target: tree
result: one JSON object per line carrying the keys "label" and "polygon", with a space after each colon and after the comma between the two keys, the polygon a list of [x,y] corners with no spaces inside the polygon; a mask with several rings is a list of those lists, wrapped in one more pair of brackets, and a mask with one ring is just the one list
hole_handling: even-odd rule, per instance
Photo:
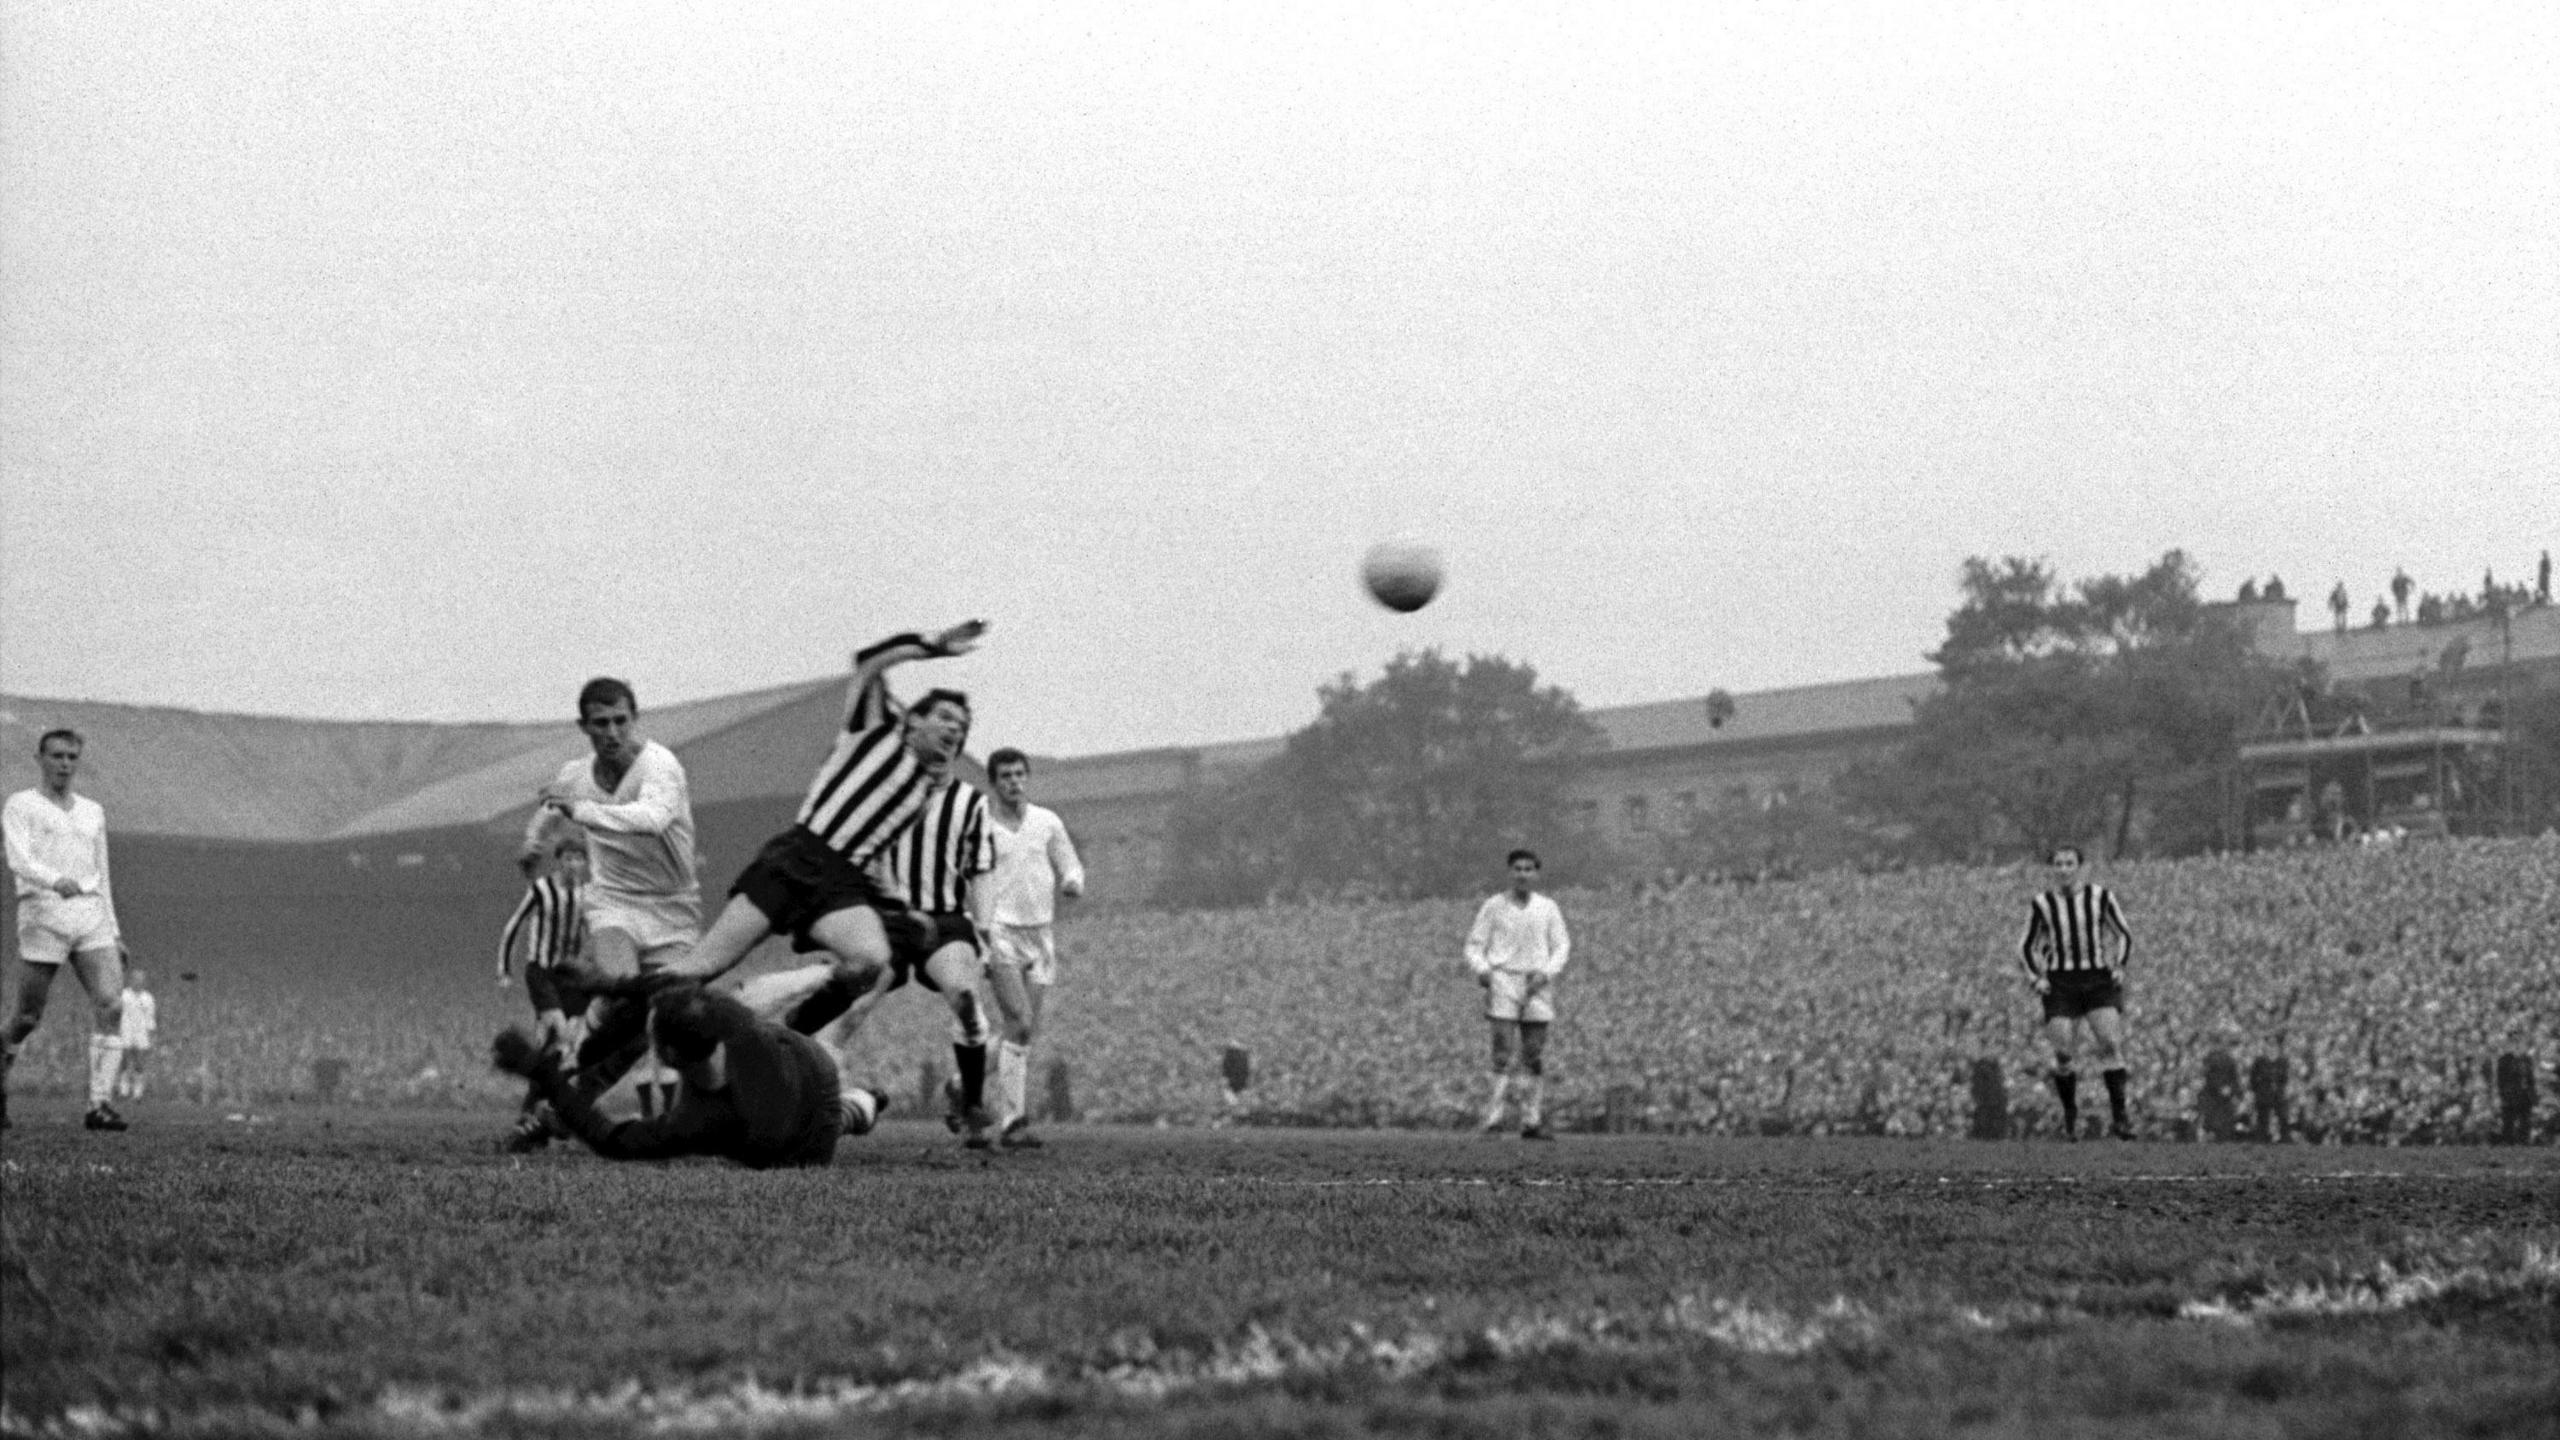
{"label": "tree", "polygon": [[2220,834],[2220,781],[2235,755],[2241,727],[2282,674],[2250,652],[2237,631],[2199,603],[2195,568],[2182,552],[2172,550],[2139,576],[2103,576],[2066,588],[2043,561],[1970,559],[1960,574],[1964,601],[1947,621],[1947,641],[1932,657],[1945,687],[1918,708],[1913,736],[1889,762],[1844,776],[1844,792],[1869,811],[1909,827],[1917,845],[1938,857],[1971,858],[2111,836],[2116,851],[2132,847],[2139,827],[2149,848],[2180,851],[2210,845]]}
{"label": "tree", "polygon": [[1399,654],[1366,686],[1347,673],[1319,690],[1320,713],[1313,723],[1289,737],[1281,754],[1244,777],[1188,798],[1172,823],[1173,864],[1159,898],[1176,904],[1235,905],[1282,895],[1361,894],[1401,897],[1471,893],[1496,871],[1503,850],[1524,843],[1540,850],[1552,876],[1569,877],[1586,857],[1590,838],[1576,833],[1561,760],[1604,746],[1606,738],[1567,691],[1539,684],[1534,668],[1495,656],[1470,656],[1462,666],[1428,650]]}
{"label": "tree", "polygon": [[1848,867],[1874,868],[1895,858],[1896,844],[1843,805],[1841,788],[1832,781],[1810,780],[1780,784],[1748,803],[1705,809],[1693,817],[1685,830],[1664,842],[1662,858],[1674,871],[1741,879],[1777,879]]}

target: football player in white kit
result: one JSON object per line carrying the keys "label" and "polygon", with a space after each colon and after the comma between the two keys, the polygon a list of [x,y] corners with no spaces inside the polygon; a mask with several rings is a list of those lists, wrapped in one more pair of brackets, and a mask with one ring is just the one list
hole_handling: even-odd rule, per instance
{"label": "football player in white kit", "polygon": [[1515,1048],[1528,1085],[1520,1107],[1523,1139],[1544,1140],[1551,1138],[1543,1122],[1543,1061],[1547,1032],[1555,1017],[1553,981],[1570,959],[1570,937],[1555,901],[1534,889],[1542,868],[1535,852],[1516,848],[1506,857],[1510,887],[1483,902],[1466,942],[1464,959],[1486,992],[1491,1045],[1491,1094],[1480,1128],[1488,1134],[1502,1125]]}
{"label": "football player in white kit", "polygon": [[72,790],[86,742],[75,730],[45,731],[37,745],[43,783],[9,796],[0,812],[0,829],[16,895],[20,969],[17,1007],[0,1036],[0,1126],[6,1126],[5,1077],[22,1043],[41,1023],[54,977],[67,963],[91,998],[93,1027],[89,1042],[86,1129],[123,1132],[128,1125],[113,1107],[124,1047],[122,1031],[123,950],[112,896],[104,815],[99,803]]}
{"label": "football player in white kit", "polygon": [[993,793],[989,831],[994,847],[994,867],[977,888],[989,955],[988,978],[1002,1025],[993,1088],[1000,1143],[1009,1148],[1036,1148],[1040,1142],[1030,1131],[1026,1093],[1029,1058],[1048,989],[1055,983],[1057,967],[1054,934],[1056,900],[1083,895],[1086,875],[1062,820],[1051,810],[1027,801],[1030,761],[1022,751],[1002,747],[991,754],[986,767]]}
{"label": "football player in white kit", "polygon": [[[594,982],[660,971],[686,956],[700,936],[700,885],[688,780],[673,751],[638,734],[636,696],[626,681],[601,676],[586,683],[578,695],[579,727],[591,743],[592,758],[569,761],[541,792],[542,803],[528,823],[524,853],[542,854],[567,831],[584,834],[589,873],[580,891]],[[605,1000],[576,1059],[581,1083],[599,1091],[614,1084],[646,1052],[645,1003],[632,996]]]}

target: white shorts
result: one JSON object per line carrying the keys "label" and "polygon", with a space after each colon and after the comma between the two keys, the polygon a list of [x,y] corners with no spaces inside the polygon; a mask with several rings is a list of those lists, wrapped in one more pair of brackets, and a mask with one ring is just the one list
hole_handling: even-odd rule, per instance
{"label": "white shorts", "polygon": [[590,933],[617,930],[629,936],[642,954],[672,947],[691,948],[700,938],[699,893],[671,896],[609,891],[590,885],[581,892],[581,909]]}
{"label": "white shorts", "polygon": [[986,934],[989,963],[1010,965],[1020,969],[1029,983],[1047,987],[1055,984],[1057,967],[1052,925],[1012,925],[996,923],[988,927]]}
{"label": "white shorts", "polygon": [[1522,972],[1496,970],[1491,972],[1487,989],[1487,1015],[1492,1020],[1549,1023],[1554,1020],[1553,994],[1554,982],[1550,976],[1532,995],[1527,985],[1532,976]]}
{"label": "white shorts", "polygon": [[116,950],[121,935],[103,900],[94,894],[69,897],[27,897],[20,900],[18,914],[19,953],[28,964],[61,965],[75,953]]}

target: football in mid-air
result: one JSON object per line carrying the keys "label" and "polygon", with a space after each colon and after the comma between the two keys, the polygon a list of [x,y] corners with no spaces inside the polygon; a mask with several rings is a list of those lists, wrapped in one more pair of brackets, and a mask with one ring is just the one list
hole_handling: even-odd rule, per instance
{"label": "football in mid-air", "polygon": [[1386,541],[1373,546],[1365,556],[1360,570],[1363,582],[1375,601],[1393,612],[1407,613],[1420,609],[1434,598],[1444,577],[1439,554],[1431,547],[1407,541]]}

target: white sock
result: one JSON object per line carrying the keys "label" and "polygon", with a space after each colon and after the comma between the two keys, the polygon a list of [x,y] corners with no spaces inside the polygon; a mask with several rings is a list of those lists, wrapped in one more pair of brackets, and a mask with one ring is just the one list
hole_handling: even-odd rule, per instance
{"label": "white sock", "polygon": [[1542,1123],[1543,1076],[1531,1076],[1527,1083],[1527,1093],[1523,1105],[1523,1123],[1527,1126],[1536,1126]]}
{"label": "white sock", "polygon": [[1510,1076],[1505,1072],[1497,1072],[1492,1077],[1491,1094],[1485,1113],[1487,1123],[1498,1122],[1503,1112]]}
{"label": "white sock", "polygon": [[124,1043],[120,1035],[111,1035],[92,1032],[89,1044],[89,1071],[88,1102],[92,1108],[108,1103],[114,1095],[123,1057]]}
{"label": "white sock", "polygon": [[1028,1115],[1027,1102],[1028,1047],[1009,1040],[1002,1040],[997,1047],[996,1070],[996,1089],[999,1101],[1000,1122],[1007,1125]]}

